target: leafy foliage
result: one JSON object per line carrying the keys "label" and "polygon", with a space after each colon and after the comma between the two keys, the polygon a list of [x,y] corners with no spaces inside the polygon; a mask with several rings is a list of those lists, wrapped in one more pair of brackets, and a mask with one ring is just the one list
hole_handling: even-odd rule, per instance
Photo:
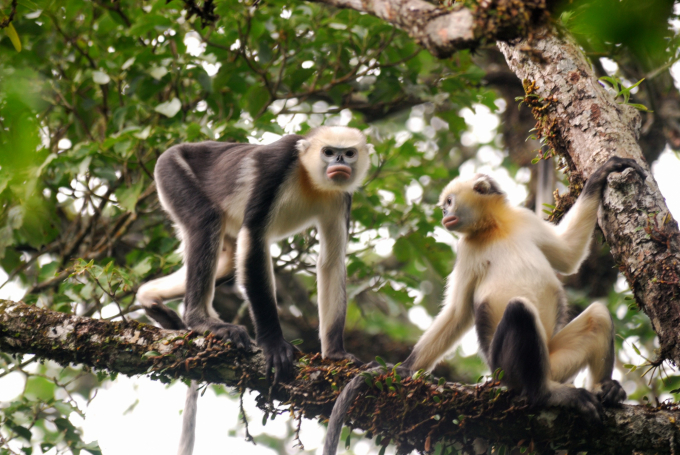
{"label": "leafy foliage", "polygon": [[[351,244],[348,260],[348,328],[383,345],[356,340],[366,360],[380,353],[390,362],[406,358],[376,350],[385,345],[411,346],[420,332],[404,315],[414,307],[432,315],[437,313],[445,281],[455,256],[438,229],[440,216],[434,207],[439,190],[458,173],[461,163],[486,164],[479,147],[499,148],[495,139],[484,145],[471,140],[462,112],[482,105],[496,113],[498,96],[482,84],[484,74],[467,51],[446,60],[436,60],[400,31],[369,15],[299,2],[215,0],[216,21],[204,23],[179,0],[20,1],[0,40],[0,264],[10,282],[26,290],[24,301],[68,313],[107,318],[145,318],[134,298],[139,283],[175,270],[180,265],[179,244],[154,192],[153,171],[157,157],[173,144],[206,140],[263,142],[325,124],[348,124],[366,131],[376,150],[368,180],[354,198]],[[88,401],[105,376],[0,355],[0,376],[19,371],[28,378],[23,395],[0,406],[0,455],[10,449],[99,453],[96,444],[85,444],[76,423],[83,412],[70,397],[78,393]],[[313,336],[316,318],[314,277],[318,246],[315,231],[284,240],[273,250],[286,337],[303,339],[302,350],[319,349]],[[633,339],[648,354],[653,348],[653,333],[648,321],[625,300],[627,294],[611,292],[608,304],[613,311],[627,310],[616,322],[624,344]],[[242,304],[229,282],[217,292],[218,307],[225,318],[248,323]],[[455,356],[450,372],[469,382],[488,372],[477,356]],[[14,6],[0,0],[0,22]],[[588,40],[610,43],[584,28]],[[654,387],[657,393],[674,387],[675,382]],[[505,158],[503,163],[514,175],[518,167]],[[634,398],[650,392],[641,382]],[[589,302],[589,298],[575,291],[574,301]],[[582,14],[582,5],[569,10]]]}

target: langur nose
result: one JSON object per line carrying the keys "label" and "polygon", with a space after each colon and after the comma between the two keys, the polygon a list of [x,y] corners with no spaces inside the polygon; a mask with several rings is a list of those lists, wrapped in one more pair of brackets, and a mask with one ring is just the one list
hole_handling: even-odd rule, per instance
{"label": "langur nose", "polygon": [[458,217],[454,215],[451,215],[444,217],[442,221],[443,225],[449,230],[453,230],[455,228],[459,221]]}

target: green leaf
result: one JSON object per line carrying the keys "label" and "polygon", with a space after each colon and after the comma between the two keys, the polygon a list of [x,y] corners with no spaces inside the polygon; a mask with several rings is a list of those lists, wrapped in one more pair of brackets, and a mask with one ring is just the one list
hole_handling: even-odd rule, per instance
{"label": "green leaf", "polygon": [[29,0],[18,0],[17,3],[33,11],[35,11],[39,9],[39,7],[33,2]]}
{"label": "green leaf", "polygon": [[151,357],[155,357],[160,356],[160,353],[156,351],[146,351],[142,356],[143,360],[144,359]]}
{"label": "green leaf", "polygon": [[376,356],[375,359],[383,368],[386,368],[386,363],[380,356]]}
{"label": "green leaf", "polygon": [[29,442],[31,441],[32,435],[31,431],[28,429],[22,426],[17,424],[12,421],[8,421],[7,426],[20,437],[24,439]]}
{"label": "green leaf", "polygon": [[152,266],[152,257],[146,257],[141,261],[136,264],[132,269],[132,270],[136,275],[143,276],[147,274],[151,270]]}
{"label": "green leaf", "polygon": [[7,27],[4,29],[6,34],[9,38],[13,45],[16,51],[19,52],[22,50],[22,47],[20,39],[13,25],[13,23],[9,23]]}
{"label": "green leaf", "polygon": [[625,103],[628,105],[633,107],[638,110],[645,112],[655,112],[650,110],[643,104],[630,103]]}
{"label": "green leaf", "polygon": [[45,378],[36,376],[30,376],[27,381],[24,395],[30,399],[43,401],[44,402],[49,402],[53,400],[56,386],[53,382]]}
{"label": "green leaf", "polygon": [[254,118],[258,116],[266,105],[269,103],[270,95],[267,89],[262,84],[256,84],[249,89],[244,96],[245,98],[245,107],[249,114]]}
{"label": "green leaf", "polygon": [[631,343],[632,346],[634,350],[638,355],[642,356],[642,355],[639,349],[635,343]]}
{"label": "green leaf", "polygon": [[139,180],[128,187],[123,187],[119,188],[115,191],[115,195],[121,207],[125,209],[130,212],[135,212],[136,205],[144,185],[143,179],[140,176]]}
{"label": "green leaf", "polygon": [[79,446],[82,450],[85,450],[93,455],[102,455],[102,452],[96,441],[94,441],[84,444],[80,443]]}
{"label": "green leaf", "polygon": [[599,78],[599,80],[603,80],[609,82],[616,91],[619,92],[620,90],[620,81],[616,78],[608,76],[603,76]]}
{"label": "green leaf", "polygon": [[383,385],[380,381],[376,380],[375,382],[375,386],[381,391],[385,390],[384,389]]}
{"label": "green leaf", "polygon": [[53,278],[58,271],[60,263],[57,261],[53,261],[40,267],[40,270],[38,276],[38,282],[43,282],[48,279]]}

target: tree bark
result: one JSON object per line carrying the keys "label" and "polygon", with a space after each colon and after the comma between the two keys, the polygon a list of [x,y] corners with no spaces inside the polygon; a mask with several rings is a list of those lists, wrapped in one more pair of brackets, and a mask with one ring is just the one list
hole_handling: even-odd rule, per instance
{"label": "tree bark", "polygon": [[[472,444],[486,444],[487,439],[511,447],[524,446],[539,450],[551,448],[616,454],[639,453],[671,454],[680,449],[680,429],[675,422],[680,416],[677,407],[668,405],[656,407],[630,406],[607,410],[605,424],[601,428],[590,425],[572,411],[561,409],[528,409],[525,401],[489,382],[474,387],[451,383],[439,383],[428,378],[397,380],[390,371],[372,379],[381,383],[382,390],[375,386],[365,391],[350,413],[352,426],[382,437],[383,444],[394,441],[402,451],[416,450],[427,451],[440,441],[454,441],[472,451]],[[261,351],[244,352],[212,338],[185,332],[166,331],[134,321],[116,322],[79,317],[0,299],[0,350],[7,353],[30,354],[66,365],[74,363],[128,375],[148,375],[166,382],[171,378],[196,379],[260,392],[259,405],[266,413],[293,412],[299,417],[327,419],[339,390],[360,370],[344,364],[321,360],[318,354],[300,358],[296,381],[273,388],[271,397],[283,403],[276,408],[272,407],[267,383],[263,380],[265,363]],[[388,387],[387,375],[393,382],[393,392]]]}

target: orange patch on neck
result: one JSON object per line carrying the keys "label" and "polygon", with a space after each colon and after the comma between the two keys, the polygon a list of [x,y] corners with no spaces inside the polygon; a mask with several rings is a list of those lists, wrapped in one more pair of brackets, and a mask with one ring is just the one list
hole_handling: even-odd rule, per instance
{"label": "orange patch on neck", "polygon": [[315,186],[311,179],[309,173],[306,168],[302,164],[298,168],[298,177],[300,184],[300,190],[302,195],[307,198],[313,200],[327,199],[333,196],[333,193],[328,191],[324,191]]}
{"label": "orange patch on neck", "polygon": [[476,223],[472,231],[464,237],[468,242],[476,244],[483,244],[488,243],[505,238],[509,236],[513,227],[512,216],[509,209],[506,205],[505,201],[500,201],[496,202],[488,202],[484,209],[484,215],[481,220]]}

